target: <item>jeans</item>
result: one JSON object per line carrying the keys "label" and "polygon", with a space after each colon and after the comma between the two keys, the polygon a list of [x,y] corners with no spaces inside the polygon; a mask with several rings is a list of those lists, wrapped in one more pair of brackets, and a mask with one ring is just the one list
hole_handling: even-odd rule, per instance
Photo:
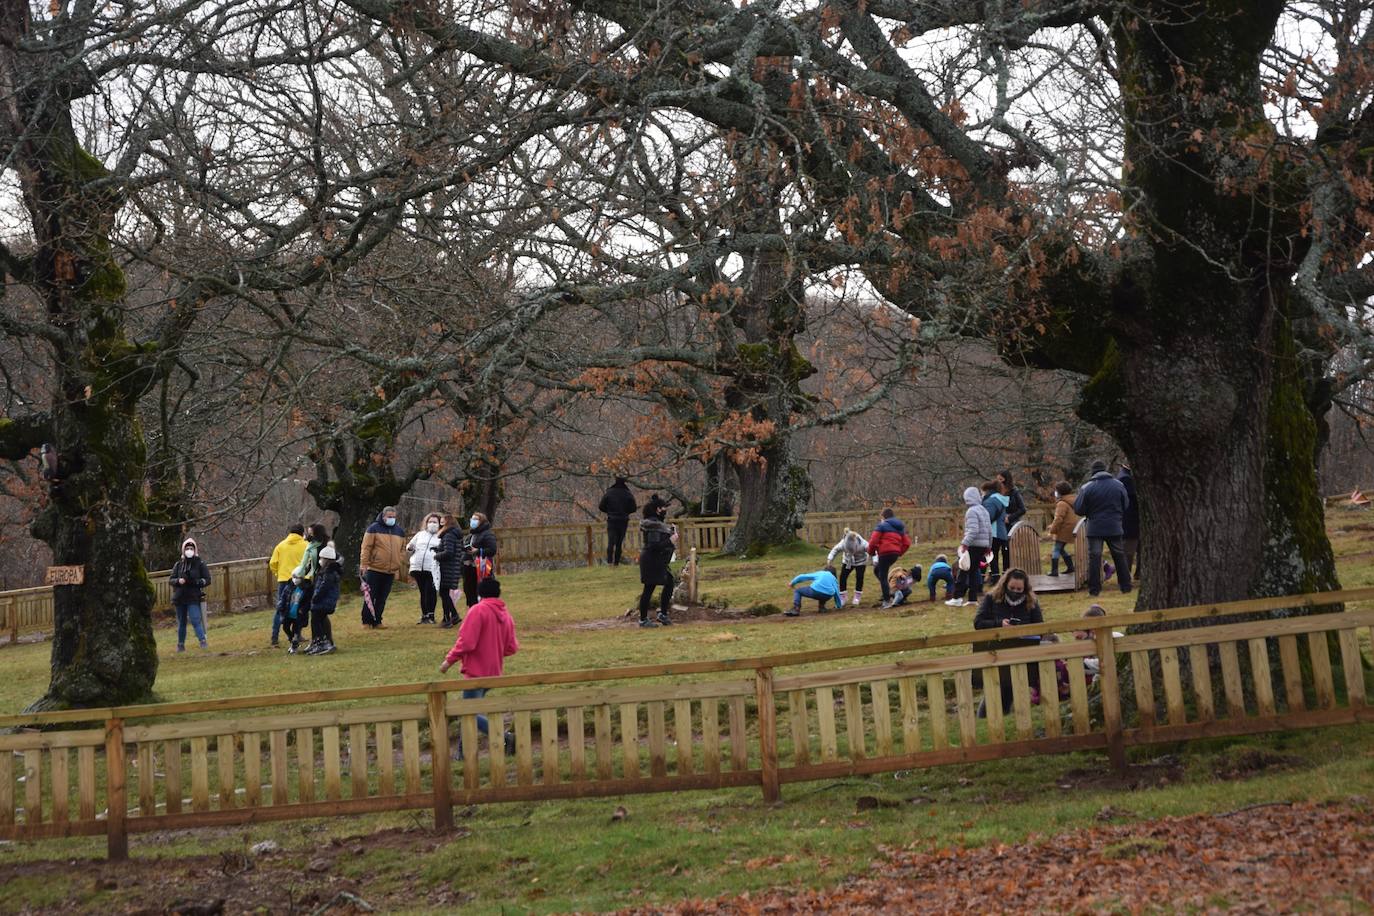
{"label": "jeans", "polygon": [[842,591],[846,590],[848,578],[852,570],[855,576],[855,588],[856,592],[862,591],[865,572],[865,566],[854,567],[844,566],[841,571],[839,579],[839,586]]}
{"label": "jeans", "polygon": [[394,574],[384,573],[369,569],[363,576],[364,583],[370,591],[371,601],[371,609],[365,598],[360,616],[364,625],[376,626],[381,624],[387,599],[395,578]]}
{"label": "jeans", "polygon": [[[482,698],[488,693],[488,688],[475,688],[462,690],[462,699],[473,699]],[[476,716],[477,727],[480,732],[484,734],[490,734],[489,727],[489,723],[487,717],[480,714]]]}
{"label": "jeans", "polygon": [[955,579],[952,569],[946,568],[937,570],[932,570],[927,579],[930,600],[934,601],[936,597],[936,582],[943,582],[945,595],[947,599],[953,594]]}
{"label": "jeans", "polygon": [[607,565],[620,565],[622,558],[622,549],[628,526],[629,518],[607,518]]}
{"label": "jeans", "polygon": [[1067,542],[1055,541],[1052,551],[1052,570],[1057,570],[1059,561],[1062,559],[1065,562],[1066,572],[1073,573],[1073,556],[1067,551]]}
{"label": "jeans", "polygon": [[1103,547],[1105,543],[1111,553],[1120,589],[1123,593],[1130,592],[1132,588],[1130,569],[1126,553],[1120,536],[1108,537],[1098,537],[1088,536],[1088,561],[1087,582],[1089,594],[1094,597],[1100,593],[1102,584],[1102,567]]}
{"label": "jeans", "polygon": [[179,604],[175,606],[178,628],[178,638],[177,643],[178,649],[184,648],[188,618],[202,648],[207,644],[205,628],[202,617],[202,605],[197,603]]}
{"label": "jeans", "polygon": [[794,589],[794,596],[793,607],[795,611],[800,609],[803,598],[809,598],[818,600],[819,610],[824,611],[825,607],[827,601],[833,600],[833,596],[823,594],[816,591],[810,586],[803,586]]}
{"label": "jeans", "polygon": [[419,601],[422,619],[433,620],[438,596],[433,577],[429,571],[423,570],[412,570],[410,574],[419,589]]}
{"label": "jeans", "polygon": [[289,579],[279,583],[271,631],[271,640],[273,644],[277,644],[283,620],[289,609],[290,600],[294,587]]}

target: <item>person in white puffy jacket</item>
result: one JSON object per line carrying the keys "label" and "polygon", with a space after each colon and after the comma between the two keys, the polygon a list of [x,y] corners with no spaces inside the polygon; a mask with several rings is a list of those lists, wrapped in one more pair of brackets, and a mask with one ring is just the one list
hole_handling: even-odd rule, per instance
{"label": "person in white puffy jacket", "polygon": [[830,551],[827,558],[827,565],[833,566],[837,554],[843,555],[841,572],[839,578],[841,605],[848,603],[847,582],[852,570],[855,575],[855,586],[852,598],[852,606],[859,606],[861,599],[865,569],[869,562],[868,541],[856,532],[846,527],[841,539]]}
{"label": "person in white puffy jacket", "polygon": [[441,577],[440,565],[435,555],[441,544],[441,517],[439,513],[430,513],[424,519],[420,529],[407,544],[406,549],[409,554],[409,573],[420,592],[421,624],[434,624],[436,607]]}

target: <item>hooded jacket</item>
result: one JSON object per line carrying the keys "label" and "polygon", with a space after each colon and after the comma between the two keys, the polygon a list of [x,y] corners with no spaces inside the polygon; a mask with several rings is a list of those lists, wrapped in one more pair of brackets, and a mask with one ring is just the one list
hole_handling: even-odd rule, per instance
{"label": "hooded jacket", "polygon": [[1070,493],[1060,497],[1056,500],[1054,516],[1047,532],[1055,541],[1063,543],[1070,543],[1074,541],[1074,529],[1079,519],[1073,508],[1074,494]]}
{"label": "hooded jacket", "polygon": [[336,561],[332,561],[327,567],[322,565],[315,576],[314,585],[310,600],[311,611],[327,614],[332,614],[336,608],[340,595],[341,569],[340,564]]}
{"label": "hooded jacket", "polygon": [[843,566],[852,569],[867,565],[869,554],[869,542],[856,532],[852,532],[844,537],[830,550],[827,559],[827,565],[832,565],[837,554],[843,553]]}
{"label": "hooded jacket", "polygon": [[983,507],[987,510],[992,527],[992,537],[997,540],[1008,540],[1007,510],[1009,505],[1009,499],[1006,495],[995,492],[989,492],[982,500]]}
{"label": "hooded jacket", "polygon": [[904,522],[894,517],[880,521],[868,540],[868,553],[881,557],[886,556],[901,556],[911,547],[912,540],[906,532]]}
{"label": "hooded jacket", "polygon": [[969,486],[963,493],[963,498],[967,508],[964,521],[964,534],[960,544],[967,547],[991,547],[992,527],[988,512],[982,504],[979,488]]}
{"label": "hooded jacket", "polygon": [[361,547],[359,564],[360,570],[364,569],[384,574],[404,576],[408,569],[408,559],[404,548],[405,539],[399,525],[386,525],[383,520],[385,513],[378,514],[376,519],[366,530]]}
{"label": "hooded jacket", "polygon": [[293,572],[300,563],[306,549],[306,541],[301,535],[291,532],[280,542],[276,545],[269,560],[269,568],[278,583],[282,583],[290,581]]}
{"label": "hooded jacket", "polygon": [[451,526],[442,530],[437,541],[438,550],[432,553],[438,563],[440,572],[439,586],[441,590],[450,590],[459,587],[462,583],[462,574],[463,564],[466,553],[463,546],[464,534],[457,526]]}
{"label": "hooded jacket", "polygon": [[643,547],[639,560],[641,585],[666,585],[669,579],[669,567],[675,547],[671,540],[672,531],[668,524],[657,518],[643,518],[640,523],[640,529],[643,542]]}
{"label": "hooded jacket", "polygon": [[605,492],[599,503],[598,510],[606,515],[610,520],[626,520],[636,511],[637,507],[633,494],[624,482],[615,482]]}
{"label": "hooded jacket", "polygon": [[1080,489],[1073,506],[1074,511],[1087,519],[1086,532],[1088,537],[1110,538],[1124,536],[1124,519],[1128,509],[1128,494],[1123,484],[1104,470],[1096,473]]}
{"label": "hooded jacket", "polygon": [[[169,577],[173,605],[182,605],[199,604],[203,602],[204,594],[203,590],[211,581],[210,571],[198,553],[198,548],[194,539],[188,537],[182,542],[182,555],[173,566]],[[185,549],[188,545],[196,551],[196,555],[189,559],[184,556]],[[184,584],[178,584],[178,580],[184,578],[188,581]]]}
{"label": "hooded jacket", "polygon": [[461,660],[461,673],[468,678],[499,676],[503,673],[504,658],[515,654],[519,647],[512,618],[501,598],[483,598],[469,609],[461,624],[456,642],[444,659],[449,666]]}

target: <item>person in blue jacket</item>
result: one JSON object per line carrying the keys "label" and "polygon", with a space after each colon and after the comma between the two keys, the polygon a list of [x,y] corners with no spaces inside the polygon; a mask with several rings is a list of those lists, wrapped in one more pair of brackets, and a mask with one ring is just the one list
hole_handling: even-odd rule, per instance
{"label": "person in blue jacket", "polygon": [[943,582],[945,598],[950,598],[953,593],[955,577],[953,570],[947,559],[946,555],[940,554],[935,559],[929,571],[926,582],[929,592],[929,600],[933,603],[936,599],[936,582]]}
{"label": "person in blue jacket", "polygon": [[833,566],[826,566],[823,570],[797,575],[789,584],[794,589],[793,607],[785,612],[785,616],[795,617],[800,615],[801,605],[803,598],[812,598],[818,600],[818,610],[823,613],[826,609],[825,605],[827,600],[833,601],[837,610],[841,607],[840,590]]}
{"label": "person in blue jacket", "polygon": [[332,637],[332,624],[330,618],[336,609],[340,593],[341,568],[335,544],[331,540],[318,553],[319,568],[315,578],[310,603],[312,641],[303,654],[310,655],[323,655],[335,652],[336,647]]}

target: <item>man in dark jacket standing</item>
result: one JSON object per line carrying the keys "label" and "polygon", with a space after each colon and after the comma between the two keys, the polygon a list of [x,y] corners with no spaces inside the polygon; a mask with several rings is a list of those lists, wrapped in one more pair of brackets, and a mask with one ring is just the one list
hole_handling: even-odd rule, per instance
{"label": "man in dark jacket standing", "polygon": [[1130,571],[1123,543],[1123,526],[1129,503],[1127,492],[1122,483],[1108,473],[1106,462],[1097,459],[1092,466],[1092,477],[1080,488],[1073,507],[1076,514],[1086,519],[1088,546],[1088,573],[1087,582],[1090,595],[1097,596],[1101,590],[1103,544],[1107,544],[1116,565],[1118,581],[1122,592],[1127,593],[1132,590]]}
{"label": "man in dark jacket standing", "polygon": [[607,516],[607,565],[617,566],[621,564],[623,543],[626,535],[630,516],[636,511],[637,505],[633,495],[627,485],[625,478],[617,476],[612,484],[605,492],[599,504],[598,510]]}
{"label": "man in dark jacket standing", "polygon": [[1136,575],[1138,570],[1138,559],[1140,526],[1137,493],[1130,466],[1122,460],[1117,477],[1127,492],[1128,506],[1123,519],[1123,545],[1127,560],[1127,569],[1132,570],[1132,575]]}

